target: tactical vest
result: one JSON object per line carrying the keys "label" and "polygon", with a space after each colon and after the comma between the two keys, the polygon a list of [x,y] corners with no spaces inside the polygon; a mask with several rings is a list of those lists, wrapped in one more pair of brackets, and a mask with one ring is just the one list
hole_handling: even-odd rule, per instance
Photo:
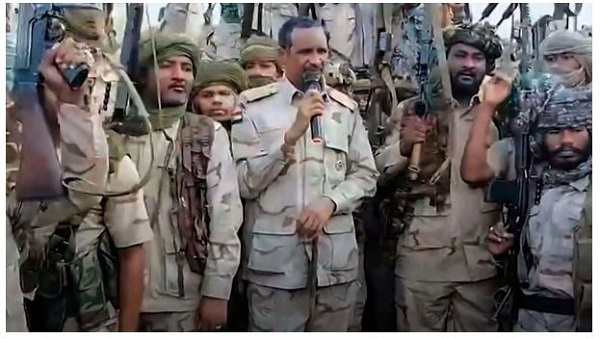
{"label": "tactical vest", "polygon": [[581,219],[579,224],[575,231],[574,238],[573,273],[575,308],[577,331],[586,332],[591,332],[592,328],[592,185],[590,176],[590,182],[588,187],[587,194]]}
{"label": "tactical vest", "polygon": [[[37,287],[34,300],[26,303],[29,326],[32,331],[56,332],[62,331],[66,320],[70,318],[76,318],[82,332],[92,330],[108,322],[115,314],[110,305],[115,310],[119,309],[118,296],[118,285],[119,271],[118,252],[106,228],[80,256],[76,258],[76,234],[85,216],[85,212],[58,224],[45,247],[43,257],[38,260],[30,258],[24,263],[21,272],[22,288],[26,293],[32,291]],[[125,154],[117,152],[122,149],[114,145],[119,143],[109,137],[109,173],[113,173],[119,160]],[[105,210],[106,198],[100,202],[100,214]]]}
{"label": "tactical vest", "polygon": [[207,195],[207,171],[211,149],[214,138],[214,125],[213,120],[206,116],[189,113],[186,113],[179,136],[178,144],[177,171],[171,174],[171,193],[177,203],[177,207],[173,213],[178,228],[181,244],[177,259],[178,271],[178,282],[180,294],[183,294],[183,265],[186,258],[192,272],[202,275],[205,267],[208,254],[209,219]]}

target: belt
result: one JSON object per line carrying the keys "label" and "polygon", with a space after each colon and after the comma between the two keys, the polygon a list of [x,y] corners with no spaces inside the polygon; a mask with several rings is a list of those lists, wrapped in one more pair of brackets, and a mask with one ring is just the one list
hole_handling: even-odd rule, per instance
{"label": "belt", "polygon": [[574,299],[560,298],[552,298],[535,295],[525,295],[519,292],[518,299],[518,305],[520,309],[523,309],[535,311],[543,313],[547,313],[563,315],[575,315],[575,306]]}

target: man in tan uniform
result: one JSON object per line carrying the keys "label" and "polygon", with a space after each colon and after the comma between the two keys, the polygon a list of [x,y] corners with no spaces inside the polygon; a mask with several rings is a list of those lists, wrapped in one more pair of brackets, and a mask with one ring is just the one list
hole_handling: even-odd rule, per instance
{"label": "man in tan uniform", "polygon": [[[400,131],[397,138],[392,138],[375,154],[379,169],[391,183],[401,183],[414,144],[425,142],[422,150],[421,169],[418,180],[410,192],[403,192],[403,187],[398,188],[405,201],[399,206],[401,217],[393,221],[401,232],[397,247],[395,296],[398,329],[404,331],[495,331],[495,324],[490,320],[494,302],[493,295],[497,287],[494,277],[496,273],[491,254],[486,250],[485,237],[487,229],[499,219],[498,205],[483,203],[485,189],[471,187],[460,180],[460,161],[468,133],[473,119],[472,110],[479,87],[485,75],[494,69],[494,61],[501,55],[501,46],[494,32],[478,25],[473,27],[460,26],[444,32],[453,95],[459,106],[451,111],[436,113],[426,122],[415,116],[412,107],[413,100],[404,101],[399,107],[400,115],[397,126]],[[490,124],[492,140],[498,139],[496,127]]]}
{"label": "man in tan uniform", "polygon": [[[244,278],[249,281],[248,292],[251,331],[347,331],[357,291],[358,251],[351,212],[359,205],[362,198],[373,195],[377,174],[364,127],[355,102],[342,93],[325,86],[321,96],[314,92],[303,93],[303,73],[309,70],[322,71],[328,55],[326,35],[319,23],[306,18],[293,18],[286,22],[280,31],[280,45],[284,50],[286,76],[282,81],[241,93],[246,112],[242,122],[233,126],[232,143],[241,195],[246,199],[244,241],[247,247],[244,265]],[[323,143],[313,143],[308,128],[310,116],[322,113]]]}
{"label": "man in tan uniform", "polygon": [[[152,238],[141,193],[135,192],[127,194],[140,180],[130,159],[109,149],[102,125],[102,115],[93,110],[89,96],[94,95],[94,84],[89,83],[76,91],[71,90],[56,68],[82,63],[95,64],[84,51],[90,46],[86,43],[76,43],[69,37],[57,48],[47,52],[40,67],[45,80],[45,93],[47,113],[59,146],[59,153],[64,170],[63,183],[69,188],[67,199],[49,202],[30,201],[18,202],[14,194],[9,197],[7,205],[7,216],[27,257],[22,267],[24,292],[28,295],[27,310],[30,328],[35,331],[111,331],[118,325],[119,331],[135,330],[140,309],[144,262],[142,244]],[[88,16],[102,15],[101,11],[86,9]],[[118,192],[124,194],[102,197],[105,191]],[[52,254],[44,257],[45,250]],[[113,252],[112,246],[116,247],[118,253]],[[114,310],[119,304],[119,314]]]}
{"label": "man in tan uniform", "polygon": [[[152,129],[151,134],[126,136],[124,148],[131,156],[141,174],[151,170],[150,182],[145,186],[145,201],[155,235],[154,241],[147,246],[146,255],[149,266],[149,279],[142,309],[141,331],[177,331],[214,330],[224,326],[227,318],[227,301],[230,295],[233,277],[239,265],[240,243],[236,233],[242,221],[242,210],[228,136],[223,126],[207,117],[186,112],[188,99],[198,67],[200,51],[194,42],[182,35],[157,33],[154,36],[158,68],[154,68],[152,35],[146,33],[141,41],[139,82],[142,89],[142,97],[150,114]],[[154,163],[149,162],[154,153]],[[157,82],[160,90],[157,94]]]}
{"label": "man in tan uniform", "polygon": [[277,43],[272,39],[265,37],[252,36],[247,42],[240,54],[240,64],[246,72],[248,79],[249,87],[252,88],[258,87],[272,83],[280,79],[283,74],[281,59],[283,52]]}

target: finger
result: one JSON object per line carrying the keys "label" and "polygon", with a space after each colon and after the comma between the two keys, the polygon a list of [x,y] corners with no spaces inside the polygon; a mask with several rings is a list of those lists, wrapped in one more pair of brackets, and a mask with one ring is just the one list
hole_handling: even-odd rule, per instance
{"label": "finger", "polygon": [[514,238],[514,234],[509,233],[507,232],[503,232],[501,236],[506,239],[509,240],[515,239]]}
{"label": "finger", "polygon": [[315,227],[313,226],[315,217],[313,214],[310,214],[307,219],[305,223],[303,225],[304,233],[303,235],[309,238],[313,235],[314,232],[313,228]]}
{"label": "finger", "polygon": [[497,243],[501,242],[501,238],[492,231],[493,232],[489,232],[487,238],[489,240]]}

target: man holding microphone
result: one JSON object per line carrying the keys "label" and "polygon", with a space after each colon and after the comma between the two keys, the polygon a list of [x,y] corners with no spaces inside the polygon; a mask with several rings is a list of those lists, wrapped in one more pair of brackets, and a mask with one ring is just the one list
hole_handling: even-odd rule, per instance
{"label": "man holding microphone", "polygon": [[246,200],[244,239],[246,251],[243,262],[245,279],[249,282],[248,293],[251,331],[346,331],[356,297],[357,285],[358,251],[351,212],[366,197],[374,195],[377,172],[364,126],[355,102],[344,94],[326,86],[321,74],[328,55],[327,34],[319,23],[303,16],[287,20],[279,32],[279,43],[284,51],[285,78],[279,82],[243,92],[240,98],[246,109],[242,122],[234,125],[232,131],[232,144],[241,194]]}

